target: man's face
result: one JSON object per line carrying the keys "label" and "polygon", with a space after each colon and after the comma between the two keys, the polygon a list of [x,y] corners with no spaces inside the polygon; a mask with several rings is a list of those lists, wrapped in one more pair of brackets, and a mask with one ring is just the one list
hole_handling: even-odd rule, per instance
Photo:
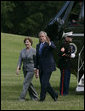
{"label": "man's face", "polygon": [[46,37],[44,33],[41,33],[39,36],[40,42],[45,42],[46,41]]}
{"label": "man's face", "polygon": [[65,39],[66,41],[71,42],[72,42],[72,38],[67,36]]}

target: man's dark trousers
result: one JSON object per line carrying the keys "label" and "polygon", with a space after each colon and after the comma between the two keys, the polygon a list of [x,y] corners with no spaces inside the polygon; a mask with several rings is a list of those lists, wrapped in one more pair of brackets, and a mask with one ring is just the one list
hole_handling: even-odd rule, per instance
{"label": "man's dark trousers", "polygon": [[60,86],[60,95],[67,95],[69,93],[69,89],[70,77],[71,74],[70,69],[61,69],[63,70],[59,70],[61,71],[61,75]]}
{"label": "man's dark trousers", "polygon": [[44,101],[42,100],[44,100],[46,96],[46,92],[48,92],[50,94],[53,99],[58,96],[57,92],[54,91],[54,90],[51,86],[49,82],[51,75],[52,72],[50,71],[40,71],[40,79],[41,87],[40,100]]}

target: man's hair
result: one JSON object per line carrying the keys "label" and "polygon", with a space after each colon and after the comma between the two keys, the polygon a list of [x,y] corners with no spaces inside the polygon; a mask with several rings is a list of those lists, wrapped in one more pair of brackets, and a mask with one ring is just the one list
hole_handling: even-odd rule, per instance
{"label": "man's hair", "polygon": [[47,33],[44,31],[40,31],[38,35],[39,37],[40,35],[40,34],[44,33],[44,34],[47,38]]}
{"label": "man's hair", "polygon": [[31,44],[32,46],[33,42],[32,39],[30,37],[26,37],[24,40],[24,44],[26,41],[26,40],[30,40],[29,41]]}

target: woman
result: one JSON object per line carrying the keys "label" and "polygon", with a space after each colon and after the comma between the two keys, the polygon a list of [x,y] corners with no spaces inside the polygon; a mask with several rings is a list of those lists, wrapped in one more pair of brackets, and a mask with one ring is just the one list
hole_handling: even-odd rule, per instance
{"label": "woman", "polygon": [[27,93],[28,90],[29,92],[29,94],[32,100],[37,100],[38,99],[38,95],[33,86],[32,82],[31,82],[34,75],[34,65],[36,52],[34,48],[32,48],[33,41],[28,37],[29,38],[25,38],[24,41],[25,46],[26,44],[26,48],[21,51],[19,59],[17,68],[16,73],[18,75],[21,68],[22,63],[23,63],[23,67],[24,79],[23,88],[22,92],[20,96],[20,100],[23,101],[21,100],[25,100],[25,97]]}

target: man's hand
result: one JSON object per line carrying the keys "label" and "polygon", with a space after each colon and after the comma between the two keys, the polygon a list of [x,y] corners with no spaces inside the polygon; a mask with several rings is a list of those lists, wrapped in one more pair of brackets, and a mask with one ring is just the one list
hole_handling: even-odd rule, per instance
{"label": "man's hand", "polygon": [[39,69],[34,69],[35,77],[38,78],[39,76]]}
{"label": "man's hand", "polygon": [[51,44],[50,39],[47,35],[46,40],[46,42],[50,45]]}
{"label": "man's hand", "polygon": [[65,48],[63,48],[65,47],[61,48],[61,52],[65,52]]}
{"label": "man's hand", "polygon": [[66,56],[65,52],[62,56]]}

